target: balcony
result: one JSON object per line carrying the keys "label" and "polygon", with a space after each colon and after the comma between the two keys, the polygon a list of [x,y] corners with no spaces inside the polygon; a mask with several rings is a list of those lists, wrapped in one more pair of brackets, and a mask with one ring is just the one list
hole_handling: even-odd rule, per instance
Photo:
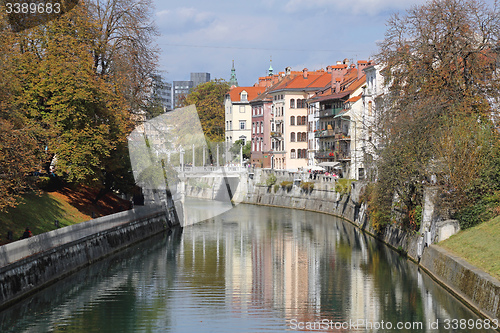
{"label": "balcony", "polygon": [[350,154],[349,152],[339,151],[341,152],[336,152],[335,155],[338,161],[346,160],[350,160],[351,159]]}
{"label": "balcony", "polygon": [[338,140],[351,140],[351,139],[350,135],[344,134],[346,133],[340,132],[342,133],[336,133],[335,135],[335,139]]}
{"label": "balcony", "polygon": [[315,134],[315,138],[323,138],[334,137],[336,141],[337,140],[349,140],[352,138],[346,133],[345,133],[338,129],[334,130],[326,130],[316,131]]}
{"label": "balcony", "polygon": [[336,160],[335,159],[334,152],[330,150],[320,150],[322,151],[317,151],[315,154],[315,158],[318,159],[329,159],[332,161]]}
{"label": "balcony", "polygon": [[320,131],[316,131],[315,134],[315,138],[319,138],[334,137],[335,135],[335,134],[334,130],[322,130]]}
{"label": "balcony", "polygon": [[332,117],[339,114],[343,109],[344,108],[332,108],[330,109],[320,110],[315,112],[316,117],[321,118]]}
{"label": "balcony", "polygon": [[342,151],[326,150],[321,150],[315,153],[315,158],[318,159],[327,159],[333,161],[342,161],[349,160],[351,159],[350,154],[350,153]]}
{"label": "balcony", "polygon": [[278,132],[271,132],[271,138],[282,140],[283,138],[282,133]]}

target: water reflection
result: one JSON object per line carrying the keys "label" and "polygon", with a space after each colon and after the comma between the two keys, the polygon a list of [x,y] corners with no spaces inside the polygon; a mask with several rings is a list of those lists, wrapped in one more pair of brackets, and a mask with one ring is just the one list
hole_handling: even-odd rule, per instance
{"label": "water reflection", "polygon": [[[387,248],[348,224],[325,215],[284,209],[240,205],[229,212],[171,235],[152,239],[125,252],[91,267],[1,314],[1,331],[30,332],[64,331],[153,332],[272,332],[297,329],[302,325],[327,321],[335,323],[364,320],[366,324],[392,323],[395,332],[397,323],[422,323],[422,327],[405,330],[409,332],[452,332],[444,327],[444,319],[477,319],[472,313],[411,264]],[[359,325],[332,330],[355,332],[376,331]],[[440,330],[428,330],[428,322],[441,321]]]}

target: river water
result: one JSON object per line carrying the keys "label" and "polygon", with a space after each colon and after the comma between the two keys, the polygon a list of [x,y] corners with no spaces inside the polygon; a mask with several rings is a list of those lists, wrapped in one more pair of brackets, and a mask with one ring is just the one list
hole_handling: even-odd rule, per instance
{"label": "river water", "polygon": [[[323,214],[286,209],[243,205],[238,205],[235,209],[193,226],[156,236],[86,268],[0,313],[0,332],[280,332],[284,331],[383,332],[483,332],[476,327],[485,323],[423,273],[419,272],[418,267],[342,220]],[[211,205],[200,204],[198,208],[209,210]]]}

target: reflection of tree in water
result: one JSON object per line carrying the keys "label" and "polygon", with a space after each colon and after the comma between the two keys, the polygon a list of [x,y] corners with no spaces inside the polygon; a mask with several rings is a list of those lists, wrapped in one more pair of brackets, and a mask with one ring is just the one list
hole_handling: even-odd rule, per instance
{"label": "reflection of tree in water", "polygon": [[[50,326],[55,332],[73,330],[79,331],[136,332],[139,324],[144,326],[140,329],[156,327],[158,322],[168,325],[170,318],[164,315],[169,312],[168,294],[174,284],[177,267],[176,259],[182,234],[182,228],[177,228],[167,234],[163,233],[95,263],[47,288],[40,292],[0,313],[0,332],[18,332],[29,326],[35,331],[46,332]],[[137,285],[137,281],[146,281],[152,282],[144,285]]]}

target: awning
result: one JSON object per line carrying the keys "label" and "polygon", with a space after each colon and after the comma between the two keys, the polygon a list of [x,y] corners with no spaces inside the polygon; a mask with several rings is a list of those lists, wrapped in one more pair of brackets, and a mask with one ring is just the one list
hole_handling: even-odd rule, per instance
{"label": "awning", "polygon": [[340,162],[321,162],[323,163],[319,163],[318,165],[324,167],[334,167],[340,165]]}
{"label": "awning", "polygon": [[324,171],[325,169],[323,167],[319,166],[310,166],[306,167],[307,170],[316,171]]}

